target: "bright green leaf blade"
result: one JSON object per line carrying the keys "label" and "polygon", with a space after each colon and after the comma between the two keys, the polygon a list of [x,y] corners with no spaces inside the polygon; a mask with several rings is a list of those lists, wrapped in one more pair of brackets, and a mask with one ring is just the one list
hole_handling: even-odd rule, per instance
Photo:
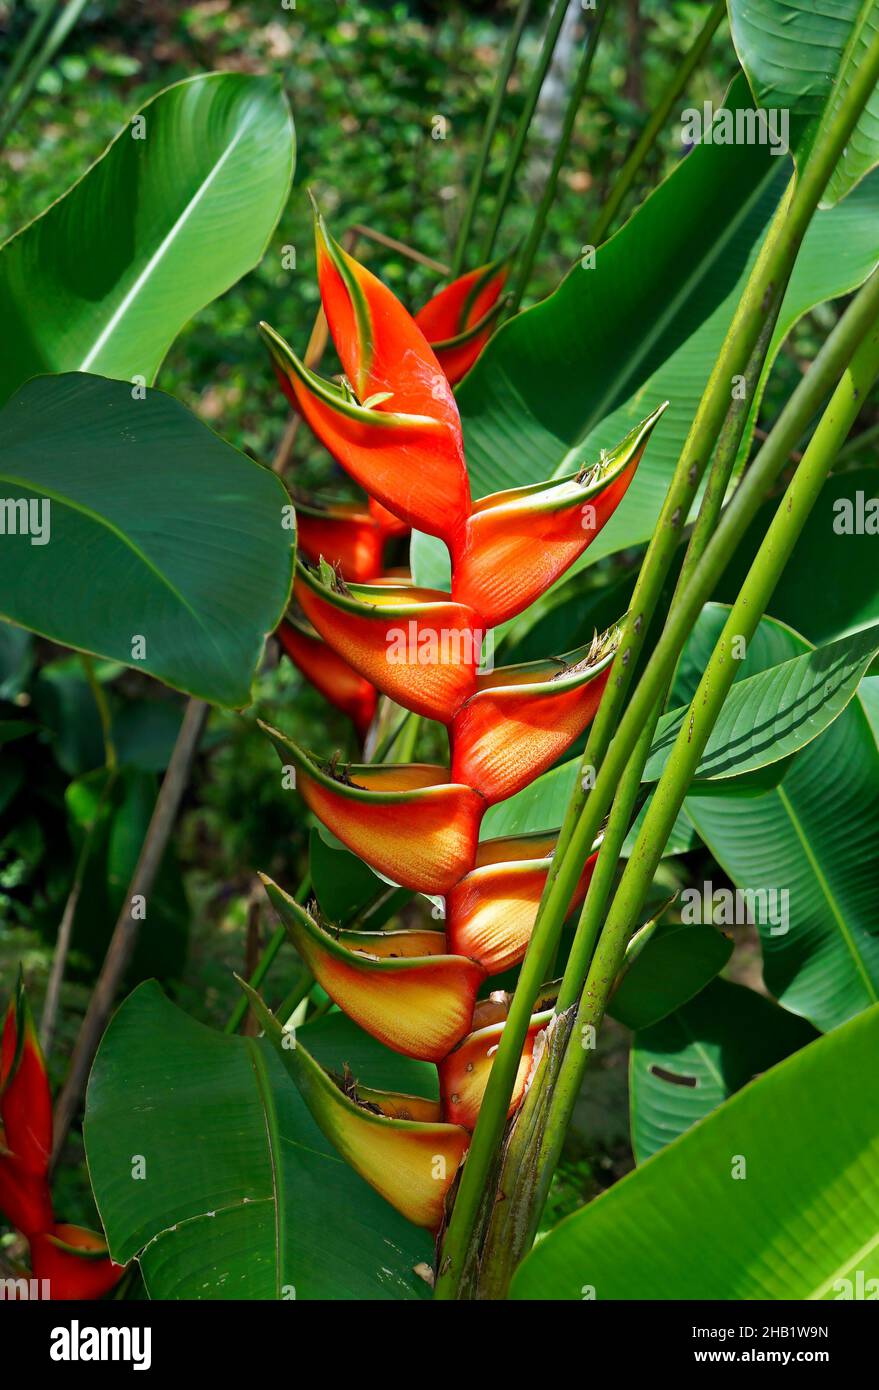
{"label": "bright green leaf blade", "polygon": [[0,349],[0,402],[30,377],[47,372],[83,371],[151,383],[174,337],[193,315],[259,262],[285,203],[293,166],[293,130],[289,109],[277,79],[219,72],[186,80],[157,95],[135,116],[93,167],[57,203],[0,248],[0,318],[5,326]]}
{"label": "bright green leaf blade", "polygon": [[[685,801],[686,812],[713,855],[738,888],[766,894],[766,903],[775,905],[774,920],[757,905],[766,987],[788,1010],[803,1015],[823,1030],[835,1027],[879,999],[879,939],[875,908],[879,895],[879,754],[875,736],[857,697],[824,732],[793,758],[781,784],[776,789],[743,800],[706,794],[705,784]],[[675,684],[676,698],[689,698],[728,610],[713,604],[705,610],[684,653]],[[782,624],[765,618],[751,642],[743,676],[808,650],[807,642]]]}
{"label": "bright green leaf blade", "polygon": [[[278,478],[225,443],[173,398],[150,388],[140,400],[121,382],[73,373],[29,381],[0,412],[0,486],[7,497],[33,504],[26,534],[6,534],[0,549],[0,616],[58,642],[138,667],[178,689],[230,707],[246,706],[266,635],[274,629],[286,605],[292,576],[293,533],[282,524],[289,499]],[[45,544],[36,534],[49,518]]]}
{"label": "bright green leaf blade", "polygon": [[[779,761],[811,742],[846,708],[879,648],[879,624],[778,664],[734,684],[713,730],[695,775],[702,780],[734,778]],[[642,779],[653,782],[660,777],[689,706],[671,711],[661,718]]]}
{"label": "bright green leaf blade", "polygon": [[[798,163],[808,157],[818,120],[826,113],[830,115],[843,101],[857,67],[879,27],[879,7],[874,0],[836,0],[831,4],[816,4],[814,0],[728,0],[732,38],[760,107],[788,113],[793,122],[789,137]],[[848,193],[879,161],[879,89],[875,90],[862,113],[826,189],[822,206],[831,207]]]}
{"label": "bright green leaf blade", "polygon": [[[112,1254],[122,1261],[138,1256],[151,1298],[266,1299],[407,1299],[428,1294],[412,1267],[433,1257],[430,1236],[407,1223],[345,1164],[319,1131],[269,1043],[218,1034],[185,1016],[150,982],[134,992],[115,1015],[103,1039],[89,1082],[85,1131],[90,1176]],[[346,1061],[365,1085],[431,1095],[436,1075],[429,1066],[389,1053],[337,1012],[302,1031],[309,1048],[325,1067],[341,1071]],[[144,1157],[145,1179],[133,1178],[133,1154]]]}
{"label": "bright green leaf blade", "polygon": [[[617,1020],[633,1030],[651,1027],[699,993],[728,963],[733,947],[733,941],[710,924],[661,922],[655,928],[646,944],[623,976],[611,998],[608,1011]],[[637,936],[632,944],[637,947]]]}
{"label": "bright green leaf blade", "polygon": [[[582,1300],[586,1286],[594,1289],[596,1299],[833,1299],[840,1296],[841,1280],[879,1275],[879,1138],[874,1118],[879,1102],[879,1069],[874,1065],[879,1041],[879,1008],[873,1008],[833,1033],[804,1048],[735,1095],[709,1117],[583,1209],[565,1220],[532,1250],[513,1278],[511,1298]],[[747,1177],[735,1177],[743,1158]]]}
{"label": "bright green leaf blade", "polygon": [[640,1164],[713,1111],[745,1084],[818,1036],[810,1024],[754,991],[718,978],[678,1010],[636,1034],[630,1055],[630,1134],[636,1161]]}

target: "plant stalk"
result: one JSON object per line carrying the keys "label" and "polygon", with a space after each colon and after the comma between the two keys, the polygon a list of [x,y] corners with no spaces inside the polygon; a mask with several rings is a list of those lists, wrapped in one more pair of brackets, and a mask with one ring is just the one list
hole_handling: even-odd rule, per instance
{"label": "plant stalk", "polygon": [[609,0],[601,0],[594,21],[585,39],[577,74],[566,108],[562,129],[546,184],[517,267],[516,277],[505,316],[512,316],[518,309],[525,292],[550,209],[554,201],[559,177],[568,153],[579,109],[583,99],[608,6]]}
{"label": "plant stalk", "polygon": [[506,89],[517,55],[523,31],[531,9],[531,0],[520,0],[499,68],[483,130],[467,200],[459,228],[452,260],[451,275],[455,278],[462,273],[477,202],[484,178],[491,147],[497,127]]}
{"label": "plant stalk", "polygon": [[524,107],[518,122],[498,193],[490,226],[483,245],[479,263],[487,263],[491,261],[497,236],[510,195],[526,142],[532,118],[536,109],[542,87],[551,63],[568,7],[568,0],[556,0],[550,15],[538,60],[527,89]]}
{"label": "plant stalk", "polygon": [[112,1010],[117,991],[131,960],[140,930],[141,916],[131,916],[134,899],[148,900],[176,818],[208,713],[209,705],[192,697],[188,702],[181,727],[163,780],[120,915],[117,921],[74,1048],[67,1077],[55,1106],[52,1169],[56,1165],[83,1094],[91,1065]]}
{"label": "plant stalk", "polygon": [[[875,323],[848,365],[777,509],[710,658],[656,788],[597,945],[577,1013],[573,1033],[600,1023],[630,936],[647,895],[663,851],[707,743],[735,677],[737,660],[734,654],[743,639],[745,648],[754,636],[776,586],[840,449],[863,405],[865,396],[879,377],[879,323]],[[547,1130],[564,1129],[575,1102],[586,1061],[584,1050],[569,1045],[552,1099]]]}
{"label": "plant stalk", "polygon": [[[253,989],[258,990],[278,953],[287,938],[286,929],[281,925],[275,931],[264,949],[254,970],[247,982]],[[236,1033],[249,1008],[246,996],[242,995],[225,1026],[223,1032],[228,1035]],[[304,903],[311,888],[311,875],[307,871],[295,893],[295,901],[300,904]]]}
{"label": "plant stalk", "polygon": [[672,110],[684,91],[691,76],[700,63],[726,11],[726,0],[716,0],[700,32],[674,72],[656,107],[651,114],[642,132],[616,177],[611,192],[599,215],[592,234],[593,245],[598,246],[604,241],[637,175],[654,145]]}
{"label": "plant stalk", "polygon": [[[798,178],[784,230],[768,254],[755,265],[710,378],[680,458],[637,583],[623,636],[581,765],[585,769],[603,764],[628,686],[680,534],[726,415],[731,379],[745,370],[775,296],[786,284],[803,237],[823,191],[879,75],[879,34],[875,35],[841,103],[818,132],[809,161]],[[455,1298],[465,1273],[483,1193],[505,1126],[506,1116],[533,1004],[557,946],[559,934],[583,862],[640,732],[640,725],[626,742],[613,740],[620,750],[615,774],[604,778],[603,805],[598,793],[603,765],[584,813],[588,788],[580,780],[573,793],[510,1010],[493,1065],[442,1250],[434,1295],[440,1299]],[[641,716],[646,717],[670,673],[662,675]],[[699,609],[679,637],[682,646]]]}

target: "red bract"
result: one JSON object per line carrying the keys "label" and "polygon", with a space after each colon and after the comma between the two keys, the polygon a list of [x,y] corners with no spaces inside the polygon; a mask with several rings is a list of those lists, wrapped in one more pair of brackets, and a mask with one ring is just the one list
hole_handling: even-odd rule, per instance
{"label": "red bract", "polygon": [[264,323],[259,326],[270,351],[278,380],[291,403],[298,408],[319,440],[360,485],[406,524],[443,539],[454,551],[460,543],[462,529],[469,513],[470,499],[459,424],[453,425],[435,413],[409,413],[390,408],[395,403],[385,397],[360,402],[350,390],[323,380],[309,370],[280,335]]}
{"label": "red bract", "polygon": [[[267,730],[310,811],[381,876],[408,889],[444,897],[444,928],[372,932],[328,928],[267,880],[267,889],[303,958],[329,996],[363,1028],[397,1051],[438,1064],[441,1111],[420,1114],[419,1124],[439,1125],[452,1153],[463,1156],[506,1019],[506,996],[476,1001],[482,980],[517,965],[525,955],[555,851],[554,832],[478,843],[484,810],[524,789],[568,750],[597,712],[622,634],[617,626],[565,656],[490,670],[481,669],[487,630],[522,612],[575,562],[621,502],[664,405],[629,433],[616,448],[570,476],[496,494],[471,505],[463,469],[457,413],[448,391],[436,392],[436,362],[421,333],[387,288],[336,245],[318,224],[318,257],[322,299],[340,357],[353,385],[329,386],[307,371],[278,336],[265,329],[281,380],[325,444],[371,495],[371,516],[393,514],[446,542],[451,554],[452,594],[392,581],[346,582],[327,564],[313,572],[298,563],[294,590],[299,606],[337,658],[402,707],[447,726],[452,767],[415,763],[339,767],[337,757],[322,763],[273,730]],[[344,1104],[337,1086],[312,1063],[288,1067],[323,1128],[369,1182],[408,1215],[433,1228],[441,1217],[448,1186],[427,1200],[420,1188],[423,1133],[391,1132],[390,1122],[411,1125],[425,1103],[345,1084]],[[500,300],[504,271],[494,265],[467,274],[441,292],[418,316],[453,379],[474,360]],[[551,1017],[553,997],[537,1002],[519,1066],[509,1113],[524,1095],[538,1038]],[[582,870],[570,907],[585,896],[597,856],[597,845]],[[260,1000],[255,1006],[274,1034],[280,1029]],[[389,1183],[385,1161],[400,1167]]]}
{"label": "red bract", "polygon": [[47,1281],[51,1299],[90,1299],[99,1297],[115,1285],[125,1269],[109,1260],[104,1237],[81,1228],[55,1223],[47,1173],[52,1145],[51,1097],[45,1065],[27,998],[21,980],[6,1013],[0,1052],[0,1210],[30,1243],[33,1277]]}
{"label": "red bract", "polygon": [[600,702],[621,633],[616,627],[585,647],[558,658],[503,668],[478,676],[478,689],[455,714],[451,728],[451,777],[476,789],[491,805],[520,791],[561,757],[592,720]]}
{"label": "red bract", "polygon": [[415,712],[445,722],[477,688],[476,674],[483,634],[478,629],[476,615],[465,606],[454,602],[443,592],[395,584],[345,586],[343,591],[297,564],[294,594],[307,618],[335,652],[385,694]]}
{"label": "red bract", "polygon": [[430,343],[450,383],[454,385],[470,370],[490,337],[497,317],[503,305],[501,294],[506,281],[508,257],[464,274],[435,295],[415,316],[415,320]]}
{"label": "red bract", "polygon": [[631,482],[651,432],[666,408],[667,402],[627,435],[615,449],[604,453],[597,464],[554,482],[541,483],[494,494],[475,503],[459,551],[453,555],[452,597],[473,607],[487,626],[495,626],[521,613],[539,597],[579,558],[615,511]]}
{"label": "red bract", "polygon": [[284,650],[297,667],[324,697],[351,720],[360,738],[364,737],[374,717],[378,696],[376,689],[319,637],[299,623],[285,619],[279,626],[276,634]]}
{"label": "red bract", "polygon": [[381,575],[386,533],[370,510],[357,503],[335,503],[323,508],[296,500],[297,548],[312,564],[317,565],[323,557],[349,581],[368,581]]}

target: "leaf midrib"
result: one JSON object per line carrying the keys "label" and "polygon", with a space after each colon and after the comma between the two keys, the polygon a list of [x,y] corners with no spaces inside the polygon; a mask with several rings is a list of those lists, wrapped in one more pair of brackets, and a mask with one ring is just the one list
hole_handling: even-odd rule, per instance
{"label": "leaf midrib", "polygon": [[783,786],[778,786],[776,792],[801,845],[808,863],[812,870],[854,964],[863,981],[869,998],[872,1003],[879,1002],[879,995],[848,925],[839,909],[824,872],[806,837],[800,820]]}
{"label": "leaf midrib", "polygon": [[77,369],[84,372],[89,370],[95,359],[105,346],[128,310],[137,298],[144,286],[148,285],[153,272],[162,260],[224,166],[229,157],[253,124],[253,117],[251,113],[211,169],[150,258],[97,337]]}

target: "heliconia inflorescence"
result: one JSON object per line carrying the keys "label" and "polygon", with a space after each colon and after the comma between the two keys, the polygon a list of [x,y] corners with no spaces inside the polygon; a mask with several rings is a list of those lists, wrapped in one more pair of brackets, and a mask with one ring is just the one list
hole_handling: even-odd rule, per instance
{"label": "heliconia inflorescence", "polygon": [[87,1229],[55,1221],[48,1174],[52,1143],[52,1118],[51,1097],[45,1065],[23,984],[21,980],[6,1013],[0,1045],[0,1212],[29,1241],[32,1278],[41,1282],[41,1296],[62,1300],[98,1298],[113,1288],[125,1270],[109,1258],[104,1237]]}
{"label": "heliconia inflorescence", "polygon": [[[413,319],[384,284],[333,241],[319,216],[316,228],[318,274],[323,307],[345,374],[340,386],[317,378],[273,329],[262,327],[281,386],[332,455],[369,494],[369,506],[305,511],[294,592],[309,629],[281,628],[281,640],[297,662],[363,730],[372,691],[447,727],[450,765],[380,763],[342,766],[301,749],[281,732],[263,725],[311,812],[352,851],[390,882],[445,900],[442,928],[383,932],[339,930],[264,877],[267,894],[298,951],[324,990],[358,1025],[397,1052],[438,1065],[439,1102],[369,1091],[349,1078],[330,1078],[248,988],[248,996],[322,1129],[358,1172],[411,1220],[436,1230],[470,1138],[506,1017],[506,996],[478,997],[485,982],[523,960],[550,868],[558,832],[479,840],[485,810],[522,790],[570,749],[597,711],[622,634],[617,625],[566,655],[514,666],[487,667],[484,657],[492,629],[525,610],[579,558],[621,502],[664,404],[593,465],[561,478],[471,501],[461,427],[450,383],[469,368],[488,336],[507,272],[501,262],[471,273],[444,290]],[[430,590],[381,573],[382,544],[392,530],[387,517],[442,539],[451,553],[451,593]],[[551,992],[536,1004],[511,1102],[511,1114],[524,1095],[535,1049],[553,1009]],[[571,909],[585,897],[597,854],[597,844],[582,871]]]}

